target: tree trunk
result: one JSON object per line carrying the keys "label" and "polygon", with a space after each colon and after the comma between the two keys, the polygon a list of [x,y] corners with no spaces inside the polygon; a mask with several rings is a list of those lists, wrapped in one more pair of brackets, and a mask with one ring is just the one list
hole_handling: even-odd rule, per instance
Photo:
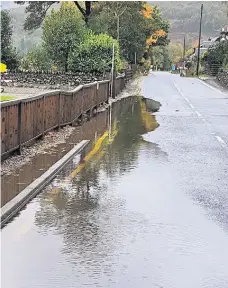
{"label": "tree trunk", "polygon": [[67,53],[65,61],[65,65],[64,63],[65,67],[65,72],[68,72],[68,54],[70,53]]}
{"label": "tree trunk", "polygon": [[66,60],[65,65],[65,72],[68,72],[68,64]]}

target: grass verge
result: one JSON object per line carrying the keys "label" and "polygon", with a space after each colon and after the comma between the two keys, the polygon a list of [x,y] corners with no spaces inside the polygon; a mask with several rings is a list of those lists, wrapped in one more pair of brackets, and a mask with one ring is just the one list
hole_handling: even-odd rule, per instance
{"label": "grass verge", "polygon": [[16,97],[12,96],[6,96],[0,95],[0,102],[8,101],[16,99]]}

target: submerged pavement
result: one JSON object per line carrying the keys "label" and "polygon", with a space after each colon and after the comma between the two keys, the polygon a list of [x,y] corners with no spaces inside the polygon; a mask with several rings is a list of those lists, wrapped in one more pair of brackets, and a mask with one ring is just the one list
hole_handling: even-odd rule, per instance
{"label": "submerged pavement", "polygon": [[97,134],[95,143],[78,167],[76,157],[41,194],[31,202],[27,206],[17,217],[2,230],[2,287],[12,288],[43,287],[103,287],[194,288],[228,288],[228,149],[228,99],[226,95],[206,85],[198,79],[185,78],[167,73],[157,72],[143,78],[141,95],[158,101],[162,104],[160,111],[151,116],[141,99],[133,97],[116,102],[108,116],[107,128]]}

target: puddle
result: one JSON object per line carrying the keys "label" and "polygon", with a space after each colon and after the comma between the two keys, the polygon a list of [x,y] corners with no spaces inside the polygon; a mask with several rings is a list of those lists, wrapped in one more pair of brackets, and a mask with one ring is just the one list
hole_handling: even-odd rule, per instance
{"label": "puddle", "polygon": [[98,114],[89,121],[78,127],[76,127],[72,134],[66,139],[66,143],[62,143],[42,154],[36,156],[31,159],[30,162],[15,170],[13,174],[7,175],[3,175],[1,181],[1,207],[16,196],[18,194],[27,186],[40,176],[50,167],[65,155],[69,151],[74,147],[74,145],[84,139],[87,140],[91,140],[92,145],[101,135],[110,130],[109,122],[112,121],[124,123],[125,113],[129,110],[134,116],[136,107],[141,110],[140,114],[144,122],[145,128],[137,117],[132,117],[133,123],[129,123],[129,130],[142,128],[138,131],[138,135],[143,133],[147,130],[154,129],[158,126],[153,115],[152,117],[149,111],[157,111],[159,108],[159,102],[144,98],[133,96],[132,97],[124,98],[112,104],[111,113],[107,110]]}

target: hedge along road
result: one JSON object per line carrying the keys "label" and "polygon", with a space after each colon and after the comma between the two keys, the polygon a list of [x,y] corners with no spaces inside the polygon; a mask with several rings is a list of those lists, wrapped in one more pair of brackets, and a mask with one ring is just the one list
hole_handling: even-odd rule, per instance
{"label": "hedge along road", "polygon": [[228,287],[228,208],[227,179],[228,163],[227,150],[228,134],[226,120],[228,113],[227,97],[205,85],[198,79],[183,78],[167,73],[156,73],[144,78],[143,87],[143,95],[161,102],[162,106],[154,117],[147,113],[142,102],[121,102],[121,109],[125,108],[124,113],[116,115],[115,108],[112,114],[112,129],[104,134],[97,150],[80,169],[76,170],[73,161],[58,176],[47,189],[31,202],[19,216],[2,230],[2,287],[126,287],[142,287],[155,288],[159,287],[180,288]]}

